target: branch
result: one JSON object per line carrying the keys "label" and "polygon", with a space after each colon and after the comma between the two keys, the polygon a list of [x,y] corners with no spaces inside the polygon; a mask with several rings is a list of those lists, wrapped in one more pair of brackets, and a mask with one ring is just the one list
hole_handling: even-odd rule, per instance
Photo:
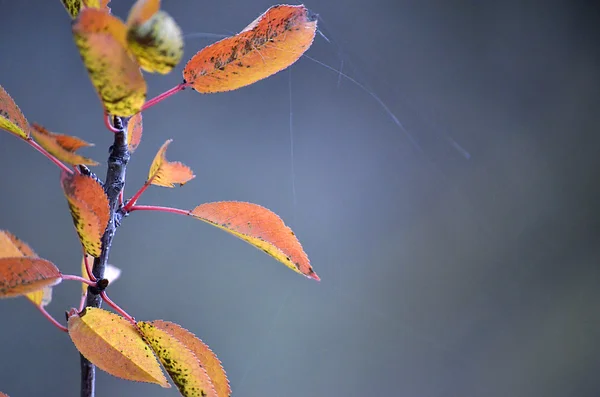
{"label": "branch", "polygon": [[[109,199],[110,219],[107,227],[102,237],[102,248],[100,256],[94,259],[93,269],[92,272],[96,279],[103,279],[105,268],[108,262],[110,248],[117,228],[120,224],[121,215],[117,213],[119,206],[119,197],[124,186],[126,173],[126,167],[130,157],[127,146],[127,124],[129,120],[114,116],[114,126],[117,130],[114,134],[114,144],[109,148],[108,168],[104,189]],[[81,355],[81,397],[93,397],[95,394],[95,366]],[[101,307],[102,302],[101,289],[94,287],[88,287],[86,302],[86,306],[93,307]]]}

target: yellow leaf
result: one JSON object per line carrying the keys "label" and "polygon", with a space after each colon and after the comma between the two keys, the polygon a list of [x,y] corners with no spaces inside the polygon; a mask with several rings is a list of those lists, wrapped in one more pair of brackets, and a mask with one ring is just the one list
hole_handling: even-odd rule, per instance
{"label": "yellow leaf", "polygon": [[32,126],[31,133],[34,139],[38,143],[51,154],[63,162],[73,165],[83,164],[93,166],[98,164],[97,162],[88,158],[79,155],[74,152],[79,148],[89,146],[93,146],[93,144],[88,143],[76,137],[60,134],[56,134],[49,131],[40,125],[34,123]]}
{"label": "yellow leaf", "polygon": [[221,362],[209,347],[192,333],[184,328],[174,323],[160,320],[150,322],[153,326],[168,333],[177,339],[191,351],[195,355],[202,366],[206,371],[213,384],[218,397],[230,397],[231,391],[229,381],[223,368]]}
{"label": "yellow leaf", "polygon": [[70,175],[65,172],[61,173],[61,183],[70,208],[75,227],[81,241],[87,253],[95,257],[99,256],[101,252],[101,238],[108,224],[110,214],[108,199],[101,185],[95,180],[88,176],[75,173]]}
{"label": "yellow leaf", "polygon": [[[121,273],[121,269],[117,268],[117,267],[110,264],[105,265],[104,278],[108,280],[110,284],[111,284],[119,278]],[[90,279],[87,272],[85,262],[85,258],[82,258],[81,267],[81,271],[82,277],[88,280]],[[82,293],[85,295],[88,289],[88,285],[82,282]],[[87,258],[91,268],[93,265],[94,257],[87,255]]]}
{"label": "yellow leaf", "polygon": [[68,320],[68,332],[73,342],[80,353],[96,366],[114,376],[128,380],[158,384],[166,388],[170,387],[154,355],[137,330],[135,326],[122,317],[110,312],[97,308],[88,307],[79,314],[72,314]]}
{"label": "yellow leaf", "polygon": [[127,143],[129,152],[132,153],[136,150],[139,145],[141,141],[143,129],[143,120],[142,113],[140,112],[131,117],[127,125]]}
{"label": "yellow leaf", "polygon": [[284,224],[280,217],[264,207],[250,203],[230,201],[231,202],[216,202],[202,204],[190,211],[190,215],[230,233],[260,249],[293,270],[315,280],[320,280],[314,271],[306,254],[297,238],[290,228]]}
{"label": "yellow leaf", "polygon": [[44,307],[51,303],[52,297],[52,286],[48,286],[34,292],[29,293],[25,295],[34,305]]}
{"label": "yellow leaf", "polygon": [[72,27],[75,40],[91,80],[98,93],[106,111],[117,116],[131,116],[140,111],[146,99],[147,86],[137,62],[129,53],[126,38],[126,26],[121,20],[102,10],[91,8],[84,8]]}
{"label": "yellow leaf", "polygon": [[179,62],[183,54],[183,48],[184,44],[181,30],[172,17],[166,12],[159,10],[160,0],[138,0],[131,9],[127,22],[127,39],[130,49],[143,69],[149,72],[157,72],[163,74],[169,73]]}
{"label": "yellow leaf", "polygon": [[184,397],[218,397],[213,385],[206,371],[200,364],[196,356],[182,343],[176,338],[167,332],[155,327],[150,322],[138,322],[137,326],[144,338],[152,348],[176,386]]}
{"label": "yellow leaf", "polygon": [[195,177],[193,171],[188,167],[180,162],[171,162],[166,160],[166,151],[168,146],[172,141],[172,139],[168,139],[162,146],[157,153],[151,165],[148,177],[148,181],[153,185],[173,188],[176,183],[182,186]]}
{"label": "yellow leaf", "polygon": [[50,262],[41,258],[27,257],[5,257],[0,259],[0,298],[9,298],[27,294],[44,288],[44,287],[56,285],[62,280],[59,270]]}
{"label": "yellow leaf", "polygon": [[312,44],[316,31],[316,18],[302,5],[278,5],[272,7],[240,33],[234,36],[226,38],[202,49],[191,58],[184,68],[183,77],[199,93],[210,93],[234,90],[252,84],[284,69],[296,62]]}
{"label": "yellow leaf", "polygon": [[19,108],[4,88],[0,84],[0,128],[12,133],[24,139],[29,139],[29,123]]}
{"label": "yellow leaf", "polygon": [[88,7],[91,8],[103,9],[109,12],[111,10],[108,6],[109,0],[61,0],[67,12],[68,12],[72,19],[75,19],[79,14],[82,8]]}

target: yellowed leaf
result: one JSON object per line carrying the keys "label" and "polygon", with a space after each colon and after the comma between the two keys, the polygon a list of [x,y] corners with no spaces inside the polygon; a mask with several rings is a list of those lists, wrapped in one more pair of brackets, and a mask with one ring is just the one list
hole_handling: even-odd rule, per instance
{"label": "yellowed leaf", "polygon": [[34,123],[32,125],[31,134],[36,142],[37,142],[51,154],[63,162],[68,164],[75,165],[83,164],[93,166],[98,164],[96,161],[82,156],[75,153],[78,148],[89,146],[93,146],[93,144],[88,143],[76,137],[60,134],[52,133],[40,125]]}
{"label": "yellowed leaf", "polygon": [[109,209],[108,199],[101,185],[95,180],[88,176],[75,173],[70,175],[64,172],[61,175],[61,183],[70,208],[75,227],[81,241],[87,253],[95,257],[99,256],[101,252],[101,238],[108,224],[110,214]]}
{"label": "yellowed leaf", "polygon": [[176,386],[184,397],[218,397],[213,385],[206,371],[201,365],[197,358],[187,347],[171,334],[153,326],[151,322],[138,322],[137,326],[144,338],[152,348]]}
{"label": "yellowed leaf", "polygon": [[0,84],[0,128],[12,133],[21,138],[25,139],[29,139],[29,123],[19,108],[4,88]]}
{"label": "yellowed leaf", "polygon": [[148,177],[148,181],[153,185],[173,188],[176,184],[183,185],[195,177],[193,171],[188,167],[180,162],[171,162],[166,159],[166,151],[168,146],[172,141],[172,139],[168,139],[162,146],[157,153],[151,165]]}
{"label": "yellowed leaf", "polygon": [[109,0],[61,0],[66,10],[73,20],[79,15],[82,8],[88,7],[91,8],[103,9],[110,12],[110,8],[108,6]]}
{"label": "yellowed leaf", "polygon": [[306,254],[297,238],[291,229],[285,225],[281,218],[269,210],[261,206],[251,203],[228,201],[202,204],[190,211],[190,215],[230,233],[260,249],[293,270],[315,280],[320,280],[314,271]]}
{"label": "yellowed leaf", "polygon": [[73,313],[68,320],[68,332],[73,342],[80,353],[96,366],[114,376],[128,380],[158,384],[166,388],[170,387],[150,347],[146,344],[135,326],[122,317],[110,312],[97,308],[89,307],[79,314]]}
{"label": "yellowed leaf", "polygon": [[177,339],[191,351],[195,355],[202,366],[206,371],[213,384],[218,397],[229,397],[231,394],[231,388],[224,369],[221,362],[208,346],[191,332],[175,323],[161,320],[151,321],[153,326],[168,333]]}
{"label": "yellowed leaf", "polygon": [[44,288],[58,284],[62,279],[60,272],[51,262],[44,259],[31,257],[8,257],[0,258],[0,298],[9,298],[27,294]]}
{"label": "yellowed leaf", "polygon": [[137,62],[129,53],[126,38],[126,26],[121,20],[102,10],[91,8],[84,8],[72,27],[74,38],[91,80],[98,93],[106,111],[117,116],[131,116],[140,111],[146,99],[147,86]]}
{"label": "yellowed leaf", "polygon": [[25,295],[33,304],[37,306],[44,307],[51,303],[52,297],[52,286],[47,286],[42,289],[32,292]]}

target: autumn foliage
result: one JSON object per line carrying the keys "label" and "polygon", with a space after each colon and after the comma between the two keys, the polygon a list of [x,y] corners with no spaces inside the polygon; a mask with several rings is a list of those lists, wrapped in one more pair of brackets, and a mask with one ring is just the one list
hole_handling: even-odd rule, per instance
{"label": "autumn foliage", "polygon": [[[168,138],[159,149],[149,168],[147,179],[130,199],[123,198],[123,185],[103,183],[90,168],[100,163],[77,152],[93,145],[77,137],[55,132],[39,124],[29,122],[5,89],[0,85],[0,128],[21,139],[44,155],[60,168],[60,184],[82,248],[81,275],[65,275],[48,259],[41,258],[24,242],[7,230],[0,230],[0,298],[25,297],[58,328],[67,332],[78,351],[95,366],[119,378],[171,387],[167,376],[183,396],[225,397],[231,395],[231,388],[221,362],[208,346],[191,332],[172,322],[161,320],[137,321],[109,298],[105,289],[119,277],[121,270],[107,263],[108,253],[114,232],[126,215],[141,211],[160,211],[187,216],[223,230],[261,250],[291,269],[311,279],[319,280],[297,237],[278,215],[257,204],[233,201],[202,203],[190,209],[182,209],[138,204],[143,192],[151,186],[173,188],[183,186],[196,177],[190,166],[167,158],[167,149],[173,140]],[[169,74],[180,62],[183,54],[183,36],[175,20],[162,9],[159,0],[137,0],[124,21],[112,14],[107,0],[61,0],[71,19],[74,42],[102,106],[98,112],[115,138],[110,157],[120,157],[125,167],[128,157],[140,146],[143,129],[142,111],[189,87],[200,93],[213,93],[235,90],[262,80],[288,67],[299,59],[311,45],[316,33],[316,18],[303,6],[280,5],[271,7],[239,33],[201,49],[185,64],[182,81],[170,90],[150,100],[146,98],[147,86],[143,73]],[[82,282],[82,297],[78,307],[69,310],[66,326],[51,317],[45,308],[51,301],[52,289],[63,280]],[[115,312],[104,310],[91,303],[95,297],[102,298]],[[107,180],[114,176],[109,166]]]}

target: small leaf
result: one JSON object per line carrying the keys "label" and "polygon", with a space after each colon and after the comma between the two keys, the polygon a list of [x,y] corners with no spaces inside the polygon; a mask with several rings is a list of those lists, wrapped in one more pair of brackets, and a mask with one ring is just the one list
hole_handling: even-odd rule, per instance
{"label": "small leaf", "polygon": [[44,307],[50,304],[52,299],[52,286],[47,286],[42,289],[32,292],[25,295],[33,304],[37,306]]}
{"label": "small leaf", "polygon": [[[117,268],[117,267],[110,264],[105,265],[104,278],[108,280],[110,284],[111,284],[119,278],[121,273],[121,269]],[[82,258],[81,267],[81,271],[82,277],[88,280],[90,279],[87,272],[85,262],[85,258]],[[82,291],[84,295],[87,294],[88,285],[82,282]],[[94,259],[91,255],[87,255],[88,262],[90,263],[90,267],[93,263]]]}
{"label": "small leaf", "polygon": [[76,154],[75,151],[79,148],[87,146],[93,146],[93,144],[88,143],[76,137],[60,134],[56,134],[49,131],[39,125],[34,123],[32,126],[31,133],[36,142],[37,142],[51,154],[63,162],[73,165],[83,164],[93,166],[98,164],[97,162],[88,158]]}
{"label": "small leaf", "polygon": [[101,238],[108,224],[110,214],[108,199],[101,185],[91,177],[79,174],[68,174],[64,171],[61,175],[61,183],[70,208],[74,224],[80,239],[87,253],[95,257],[99,257],[101,250]]}
{"label": "small leaf", "polygon": [[55,265],[48,261],[40,258],[28,257],[5,257],[0,259],[0,298],[9,298],[27,294],[44,288],[44,287],[56,285],[62,280],[61,275],[58,269]]}
{"label": "small leaf", "polygon": [[183,77],[199,93],[210,93],[234,90],[252,84],[284,69],[296,62],[312,44],[316,31],[316,18],[302,5],[277,5],[268,10],[239,34],[224,39],[204,48],[193,56],[184,68]]}
{"label": "small leaf", "polygon": [[201,340],[188,330],[174,323],[160,320],[150,322],[153,326],[168,333],[177,339],[191,351],[194,353],[200,363],[208,374],[217,393],[218,397],[229,397],[231,394],[231,389],[229,381],[223,368],[221,362],[208,346]]}
{"label": "small leaf", "polygon": [[186,397],[218,397],[213,385],[206,371],[201,365],[196,356],[187,347],[171,334],[154,326],[148,322],[138,322],[137,327],[145,339],[158,357],[167,372],[182,395]]}
{"label": "small leaf", "polygon": [[61,0],[67,12],[68,12],[72,19],[75,19],[79,14],[82,8],[88,7],[91,8],[103,9],[110,12],[110,8],[108,6],[109,0]]}
{"label": "small leaf", "polygon": [[188,167],[180,162],[171,162],[166,159],[166,151],[168,146],[172,141],[172,139],[168,139],[161,147],[157,153],[151,165],[148,177],[148,181],[153,185],[173,188],[175,184],[183,185],[195,177],[193,171]]}
{"label": "small leaf", "polygon": [[116,116],[131,116],[140,111],[146,99],[147,86],[136,61],[129,53],[126,38],[126,26],[122,21],[105,11],[92,8],[84,8],[72,28],[75,41],[79,49],[83,61],[88,71],[91,80],[98,93],[106,111]]}
{"label": "small leaf", "polygon": [[68,332],[73,342],[80,353],[96,366],[114,376],[128,380],[158,384],[166,388],[170,387],[156,359],[151,350],[142,338],[135,326],[122,317],[110,312],[97,308],[88,307],[80,313],[71,315],[68,320]]}
{"label": "small leaf", "polygon": [[159,10],[160,0],[138,0],[131,9],[127,22],[127,39],[130,49],[143,69],[149,72],[157,72],[163,74],[169,73],[179,62],[183,54],[183,48],[184,44],[181,30],[172,17],[166,12]]}
{"label": "small leaf", "polygon": [[0,84],[0,128],[12,133],[24,139],[29,139],[29,123],[19,108],[4,88]]}
{"label": "small leaf", "polygon": [[262,250],[295,271],[315,280],[320,280],[312,268],[309,260],[300,243],[290,228],[286,226],[279,216],[264,207],[250,203],[230,201],[231,202],[216,202],[202,204],[190,211],[190,215],[230,233]]}
{"label": "small leaf", "polygon": [[136,150],[139,145],[141,141],[143,129],[143,120],[142,113],[140,112],[132,116],[128,123],[128,127],[127,142],[129,152],[132,153]]}

